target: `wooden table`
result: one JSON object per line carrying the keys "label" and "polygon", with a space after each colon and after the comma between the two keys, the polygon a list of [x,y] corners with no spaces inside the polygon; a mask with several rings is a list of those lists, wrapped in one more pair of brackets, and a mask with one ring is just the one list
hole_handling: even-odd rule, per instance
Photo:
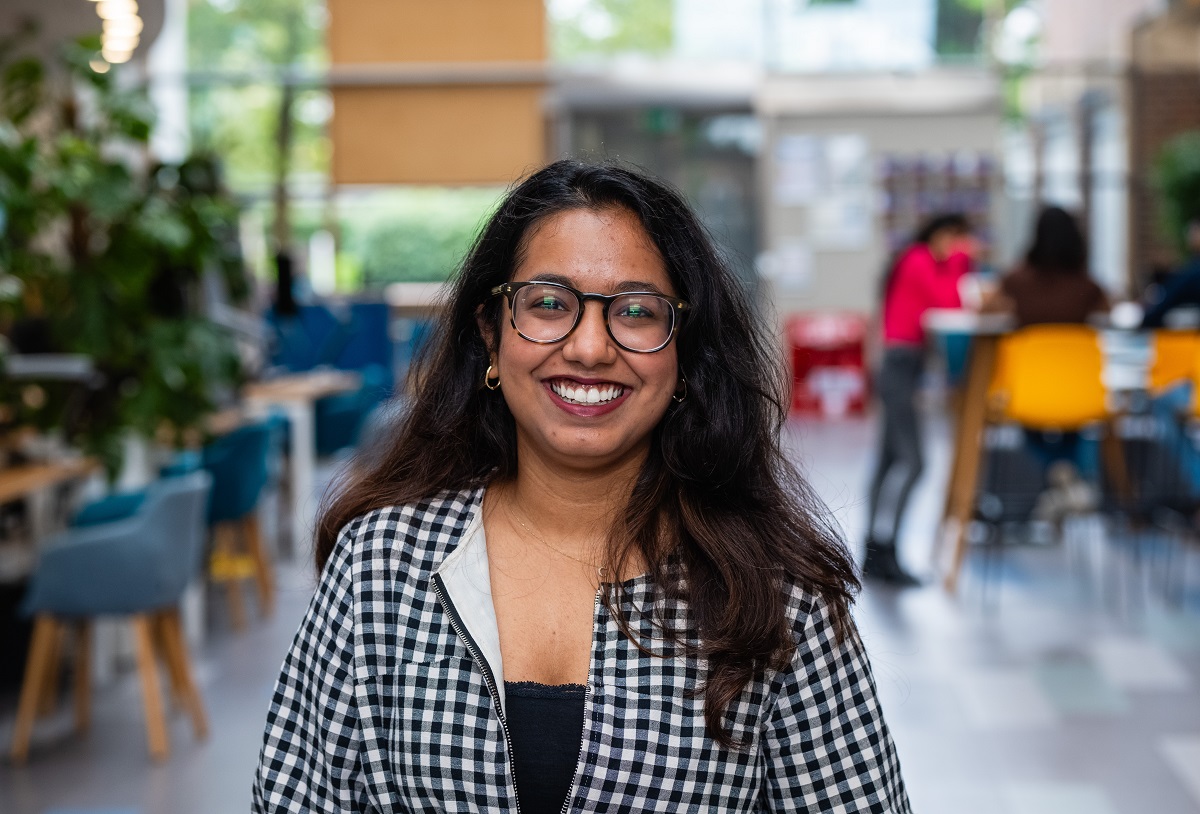
{"label": "wooden table", "polygon": [[361,378],[358,373],[336,370],[319,370],[303,373],[291,374],[246,385],[241,394],[253,412],[261,414],[275,408],[283,411],[291,422],[289,456],[293,551],[300,541],[311,541],[313,522],[318,496],[315,492],[315,471],[316,459],[314,405],[318,399],[355,390],[361,386]]}
{"label": "wooden table", "polygon": [[964,382],[959,396],[959,412],[955,428],[950,469],[936,554],[939,568],[944,574],[944,585],[947,591],[954,592],[966,551],[968,527],[973,513],[983,452],[983,437],[987,415],[987,394],[994,370],[999,339],[1014,327],[1011,318],[1005,315],[983,315],[965,311],[935,309],[926,313],[924,320],[926,330],[935,335],[948,332],[967,333],[971,336],[971,345]]}
{"label": "wooden table", "polygon": [[[967,546],[967,532],[975,507],[980,471],[984,453],[984,434],[989,414],[988,391],[993,377],[1000,339],[1014,328],[1009,317],[1001,315],[968,315],[963,312],[932,311],[925,320],[927,330],[934,335],[951,331],[971,334],[971,344],[966,377],[960,396],[960,407],[954,435],[952,458],[935,557],[947,591],[955,593]],[[1104,331],[1104,380],[1109,396],[1119,401],[1131,393],[1145,393],[1150,355],[1113,351],[1113,341],[1124,335],[1139,336],[1101,322],[1092,326]],[[1122,409],[1110,406],[1111,412],[1105,420],[1100,442],[1101,463],[1115,493],[1122,498],[1132,497],[1133,491],[1116,427]]]}
{"label": "wooden table", "polygon": [[439,313],[449,297],[450,287],[448,283],[434,283],[411,282],[407,283],[393,283],[387,286],[384,292],[384,297],[393,316],[414,319],[423,319],[435,316]]}
{"label": "wooden table", "polygon": [[[49,489],[84,478],[98,470],[99,462],[90,458],[77,458],[53,462],[21,464],[0,469],[0,505],[18,500],[31,498]],[[39,516],[39,512],[33,510],[29,520],[31,539],[23,541],[19,540],[6,546],[0,560],[0,582],[20,581],[28,577],[32,571],[36,557],[36,541],[47,532],[47,526],[55,525]]]}
{"label": "wooden table", "polygon": [[48,463],[30,463],[0,469],[0,504],[6,503],[24,498],[32,494],[88,475],[98,469],[98,464],[94,459],[80,458]]}

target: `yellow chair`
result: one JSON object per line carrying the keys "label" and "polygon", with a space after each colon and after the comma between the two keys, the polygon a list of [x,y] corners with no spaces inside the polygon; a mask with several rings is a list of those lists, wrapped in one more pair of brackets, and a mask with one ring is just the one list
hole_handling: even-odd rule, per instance
{"label": "yellow chair", "polygon": [[1155,330],[1152,334],[1151,346],[1152,350],[1152,360],[1149,372],[1149,387],[1152,393],[1158,394],[1181,382],[1194,381],[1200,369],[1200,331]]}
{"label": "yellow chair", "polygon": [[1009,421],[1036,430],[1072,431],[1111,417],[1102,377],[1104,362],[1098,334],[1094,329],[1086,326],[1053,324],[1029,326],[1002,338],[999,345],[996,366],[989,394],[992,421]]}

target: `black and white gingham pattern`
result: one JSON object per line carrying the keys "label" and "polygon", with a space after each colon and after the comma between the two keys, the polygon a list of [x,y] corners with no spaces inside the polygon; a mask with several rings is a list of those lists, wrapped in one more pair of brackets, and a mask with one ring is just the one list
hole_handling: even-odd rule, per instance
{"label": "black and white gingham pattern", "polygon": [[[272,703],[253,794],[255,812],[322,812],[493,811],[517,809],[503,728],[482,673],[450,623],[431,587],[433,571],[458,543],[479,506],[482,492],[447,495],[421,505],[377,510],[346,527],[285,662]],[[792,591],[791,606],[798,645],[790,668],[749,686],[725,715],[736,737],[750,741],[744,750],[725,750],[705,734],[702,699],[690,691],[703,682],[704,663],[692,656],[654,657],[643,654],[621,631],[602,603],[597,609],[584,745],[570,809],[574,811],[804,811],[909,814],[894,748],[877,704],[870,669],[857,634],[836,645],[824,606],[799,588]],[[657,641],[653,618],[687,619],[688,608],[641,579],[630,582],[624,611],[644,643]]]}

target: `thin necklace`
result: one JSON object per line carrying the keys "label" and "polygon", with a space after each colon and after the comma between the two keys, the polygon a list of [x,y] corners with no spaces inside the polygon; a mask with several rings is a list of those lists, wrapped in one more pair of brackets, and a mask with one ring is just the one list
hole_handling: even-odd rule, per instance
{"label": "thin necklace", "polygon": [[543,537],[528,526],[518,517],[514,514],[510,504],[506,501],[505,506],[506,512],[511,519],[515,520],[525,532],[532,536],[542,543],[544,546],[557,553],[581,564],[595,569],[602,582],[605,577],[605,566],[597,566],[592,563],[575,556],[552,545]]}

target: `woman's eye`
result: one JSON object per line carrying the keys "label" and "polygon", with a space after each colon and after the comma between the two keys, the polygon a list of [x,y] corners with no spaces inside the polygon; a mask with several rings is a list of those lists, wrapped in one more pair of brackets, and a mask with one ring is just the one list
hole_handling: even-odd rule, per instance
{"label": "woman's eye", "polygon": [[652,319],[655,315],[654,311],[645,304],[641,303],[630,303],[621,308],[618,314],[618,316],[635,319]]}
{"label": "woman's eye", "polygon": [[531,307],[537,310],[566,310],[565,304],[561,298],[549,295],[545,295],[536,299],[531,303]]}

